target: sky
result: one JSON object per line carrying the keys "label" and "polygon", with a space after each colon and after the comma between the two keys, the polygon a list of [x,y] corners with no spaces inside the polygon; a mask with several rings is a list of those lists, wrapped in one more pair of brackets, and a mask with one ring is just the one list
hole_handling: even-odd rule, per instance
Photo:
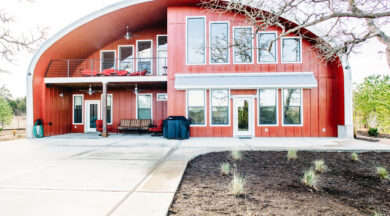
{"label": "sky", "polygon": [[[118,1],[114,0],[34,0],[34,2],[10,0],[1,0],[1,4],[0,9],[5,11],[13,16],[16,23],[14,32],[24,32],[35,31],[37,27],[48,27],[48,38],[49,38],[66,26],[88,14]],[[385,48],[383,44],[374,39],[357,50],[350,58],[350,62],[353,75],[353,82],[358,83],[362,82],[366,76],[374,74],[385,74],[390,75],[390,69],[388,68],[385,56],[381,51],[384,52]],[[0,87],[4,84],[10,90],[14,97],[21,97],[26,95],[26,75],[28,67],[33,55],[32,53],[22,52],[13,57],[15,60],[14,64],[5,64],[10,74],[0,74]]]}

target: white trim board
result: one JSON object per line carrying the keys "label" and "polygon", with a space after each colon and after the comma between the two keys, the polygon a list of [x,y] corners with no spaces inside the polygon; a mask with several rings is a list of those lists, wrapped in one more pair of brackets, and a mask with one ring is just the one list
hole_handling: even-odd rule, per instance
{"label": "white trim board", "polygon": [[108,83],[116,82],[120,83],[129,82],[166,82],[167,80],[167,76],[115,76],[113,77],[82,77],[50,78],[44,78],[45,85],[46,84],[62,84],[83,83],[95,83],[110,82]]}

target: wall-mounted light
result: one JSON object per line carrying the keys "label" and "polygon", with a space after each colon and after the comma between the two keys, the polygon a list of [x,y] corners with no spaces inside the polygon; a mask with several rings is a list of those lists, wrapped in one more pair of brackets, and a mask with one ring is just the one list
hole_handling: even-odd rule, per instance
{"label": "wall-mounted light", "polygon": [[88,91],[88,94],[91,96],[93,93],[93,91],[90,84]]}
{"label": "wall-mounted light", "polygon": [[61,97],[62,99],[64,95],[61,91],[59,94],[60,99]]}

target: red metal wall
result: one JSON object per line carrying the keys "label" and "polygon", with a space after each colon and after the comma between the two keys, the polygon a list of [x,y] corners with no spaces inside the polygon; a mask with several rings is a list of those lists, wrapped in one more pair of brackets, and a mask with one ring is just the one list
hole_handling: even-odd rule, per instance
{"label": "red metal wall", "polygon": [[[266,133],[264,127],[257,127],[257,121],[255,124],[255,136],[293,137],[295,136],[322,137],[333,137],[337,136],[337,125],[344,125],[344,107],[343,100],[344,96],[343,83],[343,72],[339,62],[331,63],[327,64],[320,61],[309,42],[304,40],[302,45],[303,49],[302,54],[303,63],[297,64],[281,64],[281,46],[280,41],[277,42],[278,48],[278,57],[279,63],[275,64],[257,64],[257,56],[255,51],[254,60],[255,64],[241,64],[237,65],[232,63],[233,55],[232,48],[230,51],[230,64],[222,65],[209,65],[209,52],[206,52],[206,65],[186,66],[185,60],[186,52],[185,36],[186,28],[186,16],[206,16],[206,44],[208,44],[209,38],[209,21],[230,21],[230,41],[232,41],[232,34],[233,26],[238,26],[247,25],[242,17],[226,13],[224,14],[218,14],[206,12],[201,8],[194,6],[170,6],[168,9],[168,66],[168,115],[186,115],[186,98],[185,91],[179,91],[174,89],[174,74],[200,73],[232,73],[271,72],[313,72],[318,82],[318,88],[306,89],[303,92],[303,107],[304,117],[303,126],[297,127],[281,127],[281,107],[279,107],[279,120],[280,126],[272,127],[266,127],[270,130]],[[210,127],[209,116],[209,106],[207,103],[207,127],[191,127],[191,136],[199,137],[208,136],[232,136],[233,131],[233,127]],[[232,90],[230,94],[256,94],[256,91],[250,90]],[[279,106],[281,106],[281,94],[279,89]],[[278,29],[268,29],[271,31],[281,31]],[[207,101],[209,101],[209,94],[207,94]],[[256,111],[256,122],[257,120],[257,109]],[[256,46],[256,39],[253,44]]]}

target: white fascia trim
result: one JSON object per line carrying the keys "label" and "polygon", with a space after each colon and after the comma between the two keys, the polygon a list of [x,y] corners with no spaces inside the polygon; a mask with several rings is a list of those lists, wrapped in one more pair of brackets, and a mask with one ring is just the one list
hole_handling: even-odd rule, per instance
{"label": "white fascia trim", "polygon": [[[288,36],[290,37],[282,37],[281,40],[281,63],[284,64],[301,64],[303,61],[303,54],[302,52],[303,50],[302,37],[292,37]],[[286,39],[290,39],[292,38],[296,38],[300,39],[300,61],[296,62],[289,62],[283,61],[283,40]]]}
{"label": "white fascia trim", "polygon": [[62,84],[83,83],[88,83],[115,82],[121,83],[128,82],[166,82],[167,80],[167,76],[121,76],[123,77],[118,76],[116,77],[85,77],[53,78],[44,78],[44,82],[47,84]]}
{"label": "white fascia trim", "polygon": [[[185,19],[185,57],[186,66],[197,65],[206,65],[207,61],[207,50],[206,46],[207,42],[207,36],[206,38],[207,32],[207,21],[206,16],[186,16]],[[188,63],[188,35],[187,37],[188,31],[188,19],[192,19],[190,18],[203,18],[204,20],[204,42],[205,40],[204,49],[204,55],[205,55],[203,63]]]}
{"label": "white fascia trim", "polygon": [[175,89],[178,90],[187,90],[206,89],[252,89],[275,88],[297,88],[308,89],[315,88],[318,86],[312,85],[282,85],[284,86],[278,85],[258,85],[252,86],[254,85],[249,86],[241,85],[218,86],[193,86],[189,85],[183,86],[179,86],[175,85]]}
{"label": "white fascia trim", "polygon": [[[209,89],[209,110],[210,114],[209,116],[210,126],[213,127],[230,127],[231,125],[231,120],[232,122],[231,115],[231,99],[230,95],[231,95],[230,89]],[[213,124],[212,121],[212,91],[215,90],[227,90],[228,92],[228,124]]]}
{"label": "white fascia trim", "polygon": [[252,45],[251,43],[252,51],[252,61],[250,62],[239,63],[235,62],[235,46],[233,46],[233,64],[243,65],[248,64],[254,64],[255,60],[254,48],[254,43],[255,37],[253,37],[253,31],[254,33],[253,26],[233,26],[232,36],[233,40],[233,44],[234,42],[235,29],[244,28],[249,28],[251,29],[251,33],[252,41],[251,39]]}
{"label": "white fascia trim", "polygon": [[[282,90],[281,88],[282,100],[282,108],[281,106],[282,112],[281,110],[282,118],[282,126],[285,127],[303,127],[303,113],[304,115],[303,106],[303,90],[304,89],[300,88],[300,97],[301,98],[300,103],[300,124],[284,124],[284,95],[283,90],[286,89],[292,89],[290,88],[283,88]],[[299,88],[295,88],[298,89],[299,89]]]}
{"label": "white fascia trim", "polygon": [[219,76],[254,76],[261,75],[265,76],[282,75],[312,75],[314,76],[313,72],[271,72],[263,73],[265,72],[247,73],[219,73],[215,72],[217,73],[205,73],[187,74],[175,74],[175,77],[191,77],[208,76],[212,77]]}
{"label": "white fascia trim", "polygon": [[27,138],[32,138],[33,116],[33,84],[32,86],[34,72],[36,65],[42,54],[56,42],[69,33],[75,29],[97,18],[114,11],[130,6],[142,3],[151,2],[154,0],[124,0],[113,4],[91,13],[74,22],[67,26],[47,40],[40,46],[34,54],[32,59],[29,64],[27,72],[27,76],[26,81],[27,85],[26,100],[26,113],[27,111],[26,120],[26,134]]}
{"label": "white fascia trim", "polygon": [[[230,22],[228,21],[210,21],[209,24],[209,64],[214,65],[229,65],[230,63],[230,52],[231,48],[229,47],[230,45]],[[211,50],[212,37],[211,39],[212,33],[212,24],[227,24],[227,31],[228,55],[228,61],[226,62],[218,63],[212,63],[211,60]]]}
{"label": "white fascia trim", "polygon": [[275,61],[271,62],[260,62],[259,54],[260,50],[259,43],[259,38],[260,34],[264,34],[271,33],[275,34],[276,39],[277,38],[278,32],[276,31],[259,31],[256,36],[257,52],[256,51],[257,60],[257,64],[278,64],[279,60],[278,56],[278,44],[279,40],[275,41],[274,42],[274,43],[276,47],[276,57]]}

